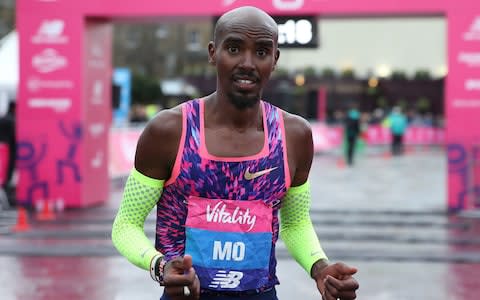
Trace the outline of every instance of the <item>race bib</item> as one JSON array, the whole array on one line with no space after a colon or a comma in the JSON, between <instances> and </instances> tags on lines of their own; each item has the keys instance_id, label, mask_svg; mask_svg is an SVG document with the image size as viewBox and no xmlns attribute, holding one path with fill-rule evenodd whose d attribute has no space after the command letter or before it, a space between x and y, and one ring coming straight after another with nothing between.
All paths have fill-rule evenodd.
<instances>
[{"instance_id":1,"label":"race bib","mask_svg":"<svg viewBox=\"0 0 480 300\"><path fill-rule=\"evenodd\" d=\"M200 280L202 288L220 291L239 291L255 289L265 286L268 281L270 256L272 244L272 208L266 205L261 200L249 201L208 199L191 196L188 200L188 213L186 223L186 247L185 254L192 255L194 267Z\"/></svg>"}]
</instances>

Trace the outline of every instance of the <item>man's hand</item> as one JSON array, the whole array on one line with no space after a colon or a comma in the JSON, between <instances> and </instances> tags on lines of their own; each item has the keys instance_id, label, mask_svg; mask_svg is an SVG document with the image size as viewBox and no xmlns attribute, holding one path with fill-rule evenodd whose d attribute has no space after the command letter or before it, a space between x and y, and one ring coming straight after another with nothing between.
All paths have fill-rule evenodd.
<instances>
[{"instance_id":1,"label":"man's hand","mask_svg":"<svg viewBox=\"0 0 480 300\"><path fill-rule=\"evenodd\" d=\"M168 262L164 268L164 285L166 294L173 300L199 299L200 295L200 282L192 265L192 257L188 254L183 257L178 257Z\"/></svg>"},{"instance_id":2,"label":"man's hand","mask_svg":"<svg viewBox=\"0 0 480 300\"><path fill-rule=\"evenodd\" d=\"M328 266L324 261L319 261L312 267L312 276L315 280L318 288L322 296L323 300L351 300L356 299L356 291L359 287L358 283L352 276L358 271L355 267L350 267L343 263L336 263Z\"/></svg>"}]
</instances>

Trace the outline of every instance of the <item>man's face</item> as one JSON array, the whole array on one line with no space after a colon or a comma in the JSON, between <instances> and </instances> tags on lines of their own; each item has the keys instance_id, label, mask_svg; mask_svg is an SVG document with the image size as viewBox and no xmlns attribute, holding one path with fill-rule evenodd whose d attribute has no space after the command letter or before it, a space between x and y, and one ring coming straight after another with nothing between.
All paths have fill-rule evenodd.
<instances>
[{"instance_id":1,"label":"man's face","mask_svg":"<svg viewBox=\"0 0 480 300\"><path fill-rule=\"evenodd\" d=\"M271 74L274 69L279 56L276 39L277 39L275 29L270 25L257 18L249 18L247 17L227 23L217 38L216 45L212 42L209 45L209 50L210 62L216 65L217 73L217 91L227 96L237 108L242 109L251 107L259 101L261 97L263 88L267 82Z\"/></svg>"}]
</instances>

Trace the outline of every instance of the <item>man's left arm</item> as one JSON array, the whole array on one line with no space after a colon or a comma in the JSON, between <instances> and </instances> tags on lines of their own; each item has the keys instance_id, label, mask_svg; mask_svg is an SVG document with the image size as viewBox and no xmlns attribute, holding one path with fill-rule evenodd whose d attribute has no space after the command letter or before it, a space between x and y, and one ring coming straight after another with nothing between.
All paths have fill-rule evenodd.
<instances>
[{"instance_id":1,"label":"man's left arm","mask_svg":"<svg viewBox=\"0 0 480 300\"><path fill-rule=\"evenodd\" d=\"M288 250L295 259L316 282L317 286L324 300L334 300L338 299L347 300L355 299L359 284L352 276L357 270L342 263L329 264L328 259L321 246L310 217L311 195L308 179L313 159L313 142L311 129L309 123L301 117L284 113L289 164L293 171L291 185L282 201L280 212L280 235Z\"/></svg>"},{"instance_id":2,"label":"man's left arm","mask_svg":"<svg viewBox=\"0 0 480 300\"><path fill-rule=\"evenodd\" d=\"M300 265L304 268L306 272L310 274L315 262L324 265L328 265L328 259L320 244L319 240L315 231L309 214L311 202L310 187L309 182L307 181L300 186L292 187L288 190L286 195L282 200L282 206L280 210L280 235L286 246L289 252Z\"/></svg>"}]
</instances>

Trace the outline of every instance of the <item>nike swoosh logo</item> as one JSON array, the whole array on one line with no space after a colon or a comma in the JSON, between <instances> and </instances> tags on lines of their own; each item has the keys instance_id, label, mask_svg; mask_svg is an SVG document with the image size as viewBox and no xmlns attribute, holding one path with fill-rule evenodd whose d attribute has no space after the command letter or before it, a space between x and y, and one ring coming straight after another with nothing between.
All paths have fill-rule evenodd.
<instances>
[{"instance_id":1,"label":"nike swoosh logo","mask_svg":"<svg viewBox=\"0 0 480 300\"><path fill-rule=\"evenodd\" d=\"M252 173L251 174L248 167L244 174L244 178L247 180L252 180L256 178L264 175L269 173L274 170L278 168L279 167L275 167L267 169Z\"/></svg>"}]
</instances>

